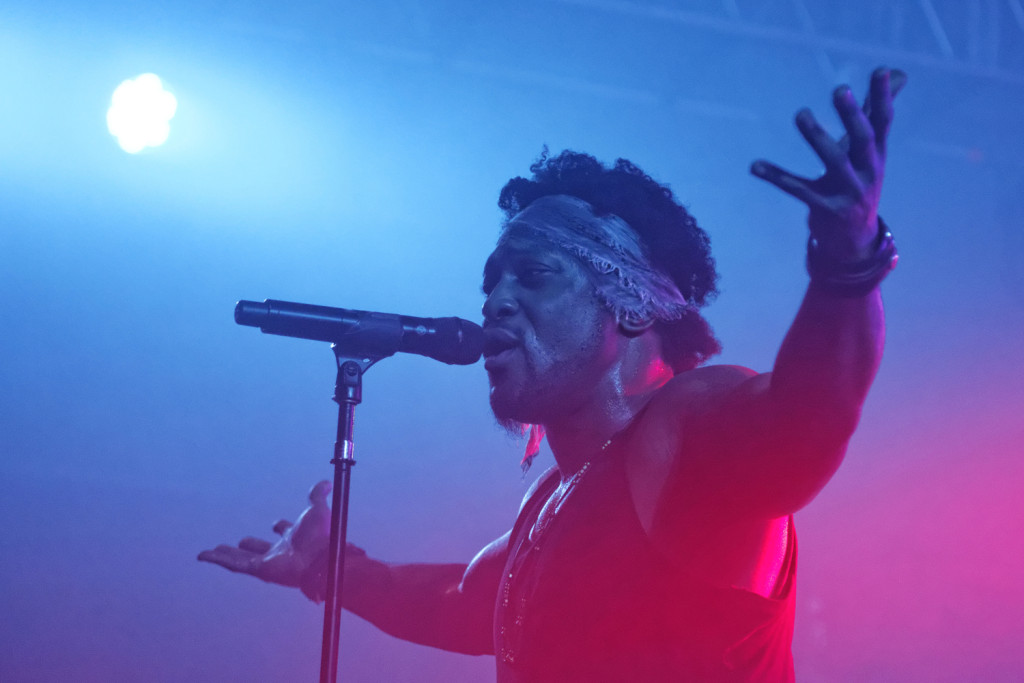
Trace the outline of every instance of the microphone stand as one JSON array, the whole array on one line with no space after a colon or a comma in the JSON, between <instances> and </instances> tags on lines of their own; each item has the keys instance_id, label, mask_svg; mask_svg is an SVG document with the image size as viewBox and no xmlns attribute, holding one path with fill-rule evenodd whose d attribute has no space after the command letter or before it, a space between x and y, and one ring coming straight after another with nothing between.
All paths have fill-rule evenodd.
<instances>
[{"instance_id":1,"label":"microphone stand","mask_svg":"<svg viewBox=\"0 0 1024 683\"><path fill-rule=\"evenodd\" d=\"M351 469L355 465L353 434L355 406L362 401L362 374L381 357L355 357L340 348L338 344L332 344L338 367L333 399L339 406L336 443L331 463L335 466L332 496L331 524L321 660L320 683L335 683L337 677L339 628L343 602L343 587Z\"/></svg>"},{"instance_id":2,"label":"microphone stand","mask_svg":"<svg viewBox=\"0 0 1024 683\"><path fill-rule=\"evenodd\" d=\"M238 324L261 327L262 332L330 342L338 365L333 399L339 406L337 433L332 463L335 467L332 500L327 582L323 632L320 683L335 683L337 678L339 626L343 603L343 590L351 468L355 465L353 439L354 409L362 401L362 375L372 364L401 350L423 354L449 364L469 364L478 360L482 343L482 332L478 326L456 318L422 319L362 311L351 311L267 299L262 303L240 300L235 307L235 320Z\"/></svg>"},{"instance_id":3,"label":"microphone stand","mask_svg":"<svg viewBox=\"0 0 1024 683\"><path fill-rule=\"evenodd\" d=\"M429 319L366 311L350 310L267 299L263 303L243 300L237 302L234 315L236 323L260 328L264 333L342 344L355 356L362 356L356 349L370 349L382 358L401 351L423 355L448 364L472 364L479 359L483 344L482 329L476 324L454 317Z\"/></svg>"}]
</instances>

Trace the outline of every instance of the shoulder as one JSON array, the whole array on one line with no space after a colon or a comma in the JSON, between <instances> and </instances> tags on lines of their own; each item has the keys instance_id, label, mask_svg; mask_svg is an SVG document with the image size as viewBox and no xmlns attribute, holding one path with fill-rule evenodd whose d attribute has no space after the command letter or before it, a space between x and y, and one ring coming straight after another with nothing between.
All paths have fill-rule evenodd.
<instances>
[{"instance_id":1,"label":"shoulder","mask_svg":"<svg viewBox=\"0 0 1024 683\"><path fill-rule=\"evenodd\" d=\"M650 411L656 419L669 418L674 421L687 415L704 414L724 404L745 385L758 384L765 375L760 375L749 368L733 365L713 365L694 369L677 375L660 389L652 399Z\"/></svg>"},{"instance_id":2,"label":"shoulder","mask_svg":"<svg viewBox=\"0 0 1024 683\"><path fill-rule=\"evenodd\" d=\"M721 409L745 384L758 381L760 375L745 367L730 365L717 365L699 368L678 374L655 392L639 417L638 429L634 433L634 458L661 460L664 466L674 460L680 446L682 434L696 426L706 426L707 416Z\"/></svg>"},{"instance_id":3,"label":"shoulder","mask_svg":"<svg viewBox=\"0 0 1024 683\"><path fill-rule=\"evenodd\" d=\"M693 511L705 504L711 481L720 481L719 477L706 477L705 468L728 469L730 456L718 441L727 441L733 428L723 422L720 415L732 413L743 396L757 393L759 386L766 383L768 375L760 375L748 368L732 365L715 365L694 369L675 376L656 392L645 409L626 456L627 475L637 512L645 528L650 532L657 509L668 497L678 509ZM686 487L694 487L695 491L683 492Z\"/></svg>"},{"instance_id":4,"label":"shoulder","mask_svg":"<svg viewBox=\"0 0 1024 683\"><path fill-rule=\"evenodd\" d=\"M680 374L674 377L666 386L675 385L693 390L712 391L732 388L758 374L754 371L746 367L735 365L712 365L697 368Z\"/></svg>"},{"instance_id":5,"label":"shoulder","mask_svg":"<svg viewBox=\"0 0 1024 683\"><path fill-rule=\"evenodd\" d=\"M509 545L513 533L514 527L507 532L484 547L468 565L460 589L465 593L481 592L485 594L493 588L496 592L498 577L507 560ZM520 505L519 515L539 496L546 496L559 480L558 467L552 466L535 479L530 485ZM490 592L492 599L494 593Z\"/></svg>"}]
</instances>

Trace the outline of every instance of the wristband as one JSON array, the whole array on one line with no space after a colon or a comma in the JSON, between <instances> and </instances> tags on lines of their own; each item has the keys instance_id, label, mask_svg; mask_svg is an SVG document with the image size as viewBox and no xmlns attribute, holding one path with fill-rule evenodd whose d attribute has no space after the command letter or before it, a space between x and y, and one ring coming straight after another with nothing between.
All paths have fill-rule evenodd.
<instances>
[{"instance_id":1,"label":"wristband","mask_svg":"<svg viewBox=\"0 0 1024 683\"><path fill-rule=\"evenodd\" d=\"M874 290L895 266L898 260L898 254L892 234L880 216L878 222L879 232L876 247L873 254L860 261L849 263L840 262L826 256L821 252L818 242L813 236L809 239L806 265L813 284L837 296L851 298L864 296Z\"/></svg>"}]
</instances>

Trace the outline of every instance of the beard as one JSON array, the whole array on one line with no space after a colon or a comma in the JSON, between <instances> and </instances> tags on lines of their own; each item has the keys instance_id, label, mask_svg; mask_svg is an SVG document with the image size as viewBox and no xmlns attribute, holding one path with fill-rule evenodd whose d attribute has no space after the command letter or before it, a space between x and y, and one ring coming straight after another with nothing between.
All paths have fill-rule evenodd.
<instances>
[{"instance_id":1,"label":"beard","mask_svg":"<svg viewBox=\"0 0 1024 683\"><path fill-rule=\"evenodd\" d=\"M529 393L522 390L529 383L518 384L514 387L509 384L514 380L506 372L496 377L491 378L489 402L496 424L511 438L517 441L524 439L528 434L532 422L527 417L531 402Z\"/></svg>"},{"instance_id":2,"label":"beard","mask_svg":"<svg viewBox=\"0 0 1024 683\"><path fill-rule=\"evenodd\" d=\"M495 415L495 423L509 436L518 439L525 437L528 431L530 425L510 418L502 418Z\"/></svg>"},{"instance_id":3,"label":"beard","mask_svg":"<svg viewBox=\"0 0 1024 683\"><path fill-rule=\"evenodd\" d=\"M510 406L504 405L500 402L496 401L492 392L490 403L496 424L511 437L520 438L525 436L531 423L510 416L513 410Z\"/></svg>"},{"instance_id":4,"label":"beard","mask_svg":"<svg viewBox=\"0 0 1024 683\"><path fill-rule=\"evenodd\" d=\"M559 421L589 401L594 387L610 366L611 359L605 351L601 334L596 329L594 334L585 337L567 352L565 343L554 349L542 344L528 342L517 348L514 354L504 365L489 374L489 404L497 422L508 434L523 435L529 425Z\"/></svg>"}]
</instances>

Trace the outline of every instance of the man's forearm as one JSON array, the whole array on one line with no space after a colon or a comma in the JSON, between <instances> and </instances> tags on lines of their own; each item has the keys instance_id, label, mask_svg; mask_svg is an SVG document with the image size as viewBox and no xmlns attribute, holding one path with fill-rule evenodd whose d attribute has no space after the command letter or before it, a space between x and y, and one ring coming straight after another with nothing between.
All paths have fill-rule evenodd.
<instances>
[{"instance_id":1,"label":"man's forearm","mask_svg":"<svg viewBox=\"0 0 1024 683\"><path fill-rule=\"evenodd\" d=\"M778 354L771 381L771 393L780 415L806 433L810 432L827 441L846 442L856 426L862 405L880 363L884 340L884 318L881 297L877 287L868 294L858 297L840 297L812 283Z\"/></svg>"},{"instance_id":2,"label":"man's forearm","mask_svg":"<svg viewBox=\"0 0 1024 683\"><path fill-rule=\"evenodd\" d=\"M460 585L467 565L453 564L415 564L393 565L364 557L355 562L350 572L346 569L344 607L390 635L419 644L467 654L490 654L493 650L490 615L493 605L477 604L461 592Z\"/></svg>"}]
</instances>

